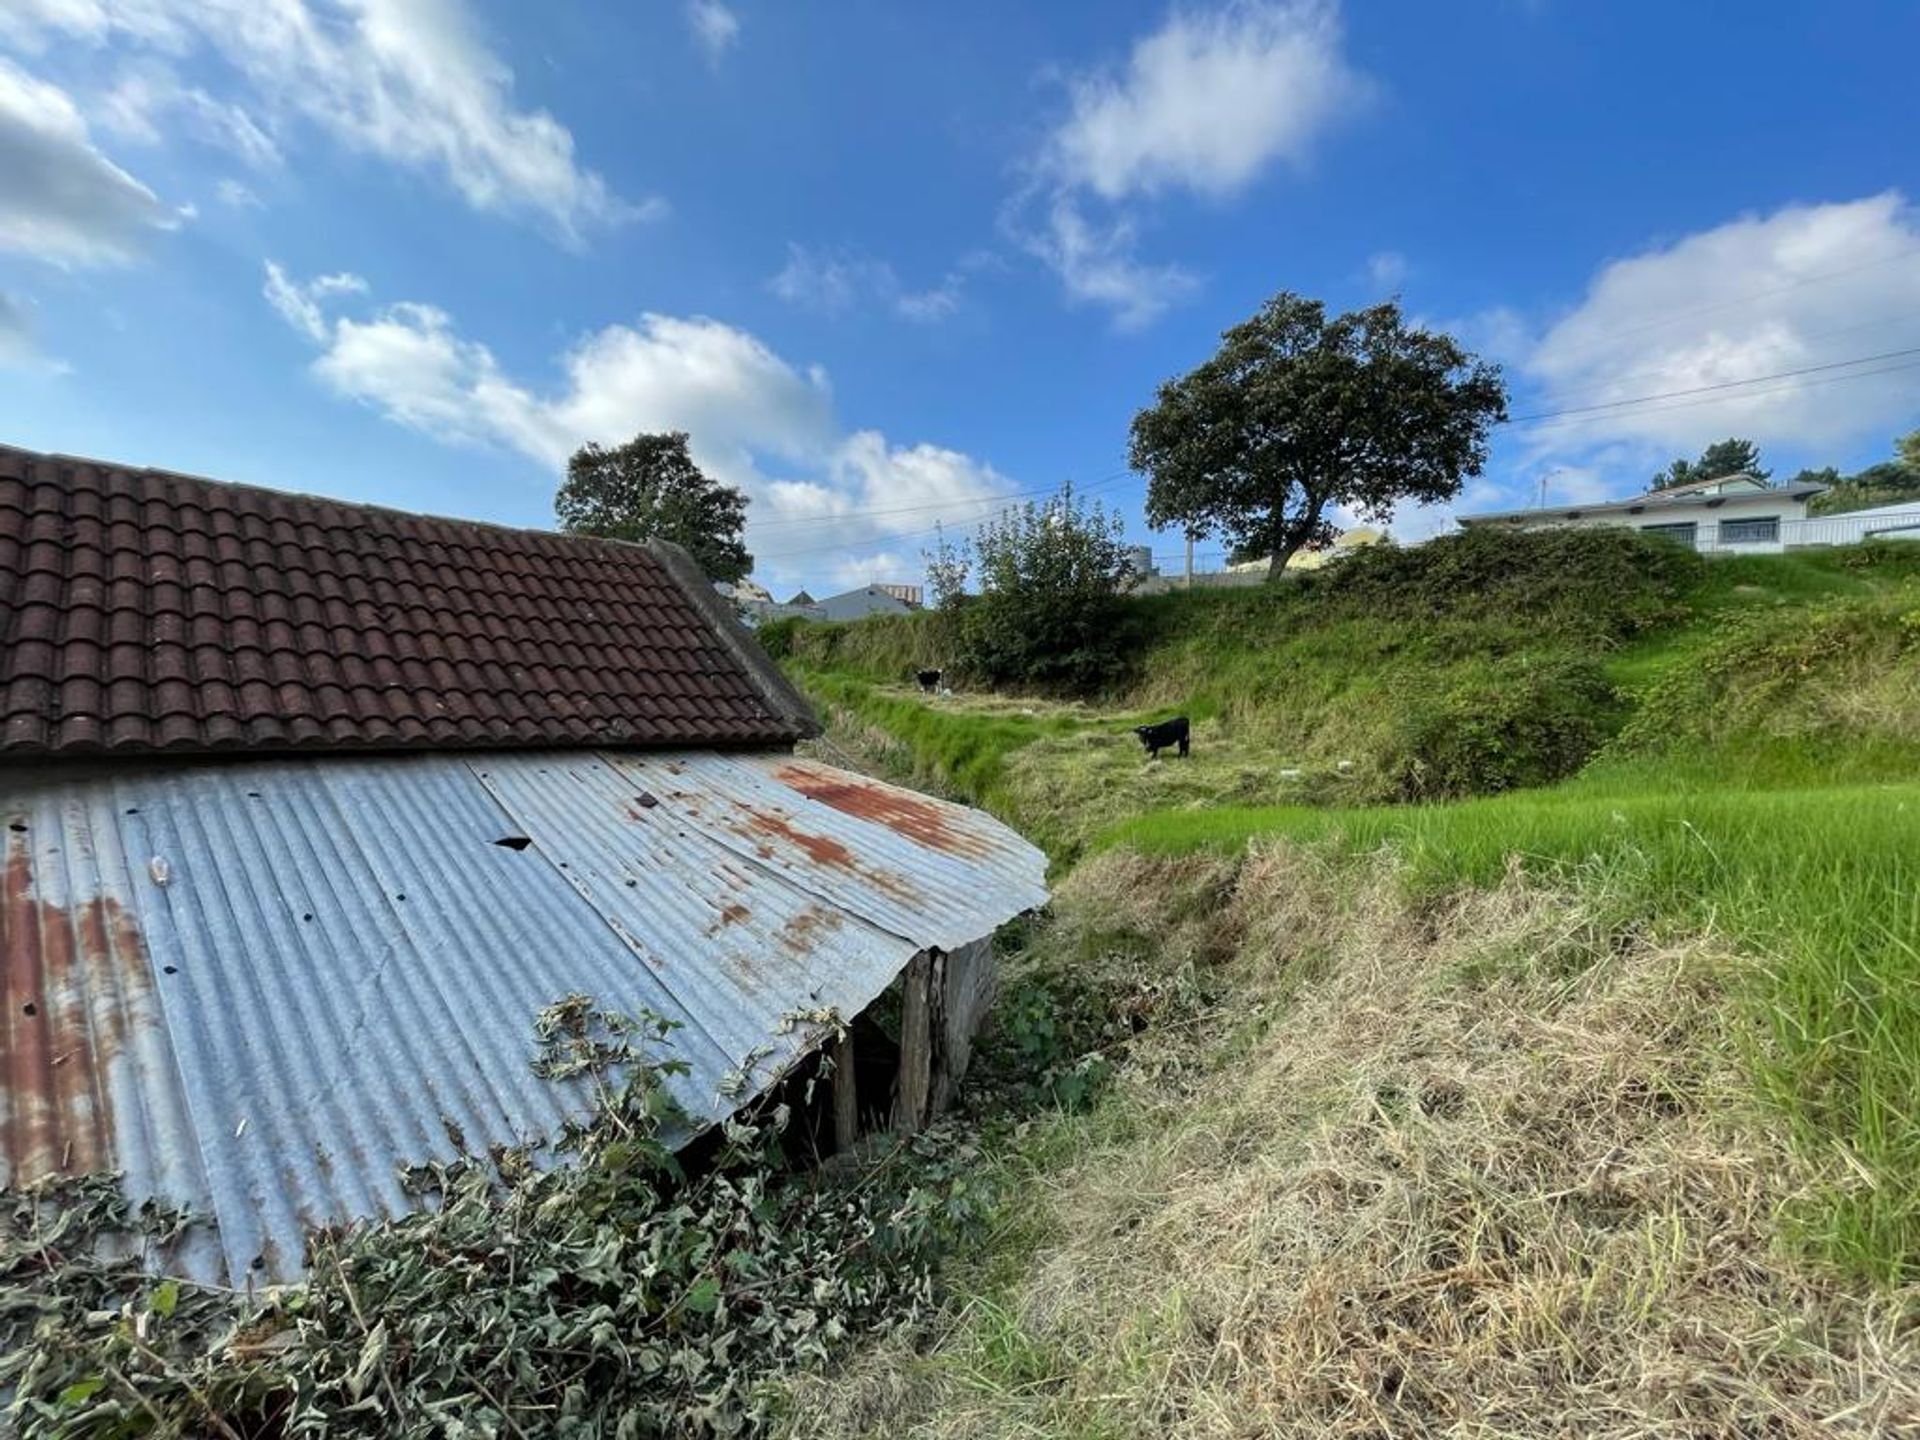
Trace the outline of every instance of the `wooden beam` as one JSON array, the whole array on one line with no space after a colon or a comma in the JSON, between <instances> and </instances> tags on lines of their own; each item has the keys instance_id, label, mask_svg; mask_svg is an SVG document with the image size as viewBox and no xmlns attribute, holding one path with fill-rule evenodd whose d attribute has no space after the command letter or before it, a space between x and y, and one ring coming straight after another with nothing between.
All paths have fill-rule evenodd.
<instances>
[{"instance_id":1,"label":"wooden beam","mask_svg":"<svg viewBox=\"0 0 1920 1440\"><path fill-rule=\"evenodd\" d=\"M850 1029L843 1029L832 1047L833 1075L834 1152L843 1154L849 1152L857 1143L859 1132L854 1046Z\"/></svg>"},{"instance_id":2,"label":"wooden beam","mask_svg":"<svg viewBox=\"0 0 1920 1440\"><path fill-rule=\"evenodd\" d=\"M894 1119L895 1128L907 1134L917 1132L927 1117L931 1071L931 954L924 950L913 957L903 974L900 1055Z\"/></svg>"}]
</instances>

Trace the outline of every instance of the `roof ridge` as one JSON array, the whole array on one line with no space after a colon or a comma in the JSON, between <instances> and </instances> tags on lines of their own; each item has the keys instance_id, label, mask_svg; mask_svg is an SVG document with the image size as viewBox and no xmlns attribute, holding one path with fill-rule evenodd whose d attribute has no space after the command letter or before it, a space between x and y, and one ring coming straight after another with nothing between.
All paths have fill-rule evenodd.
<instances>
[{"instance_id":1,"label":"roof ridge","mask_svg":"<svg viewBox=\"0 0 1920 1440\"><path fill-rule=\"evenodd\" d=\"M0 457L18 456L29 462L54 463L207 486L217 490L251 493L283 500L303 501L412 522L468 526L483 530L564 542L569 545L598 546L645 550L645 543L607 537L583 535L562 530L516 525L475 517L409 510L396 506L362 501L310 491L283 489L248 481L224 480L191 472L59 452L44 452L0 442Z\"/></svg>"}]
</instances>

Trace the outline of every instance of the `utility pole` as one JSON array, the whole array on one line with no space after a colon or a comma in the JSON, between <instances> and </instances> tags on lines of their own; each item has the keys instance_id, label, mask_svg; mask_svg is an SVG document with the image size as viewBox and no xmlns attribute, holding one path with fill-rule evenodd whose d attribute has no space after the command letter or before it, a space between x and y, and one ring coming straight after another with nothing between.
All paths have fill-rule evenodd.
<instances>
[{"instance_id":1,"label":"utility pole","mask_svg":"<svg viewBox=\"0 0 1920 1440\"><path fill-rule=\"evenodd\" d=\"M1193 582L1194 546L1194 536L1192 531L1188 531L1185 540L1185 555L1184 584L1186 589L1191 590Z\"/></svg>"}]
</instances>

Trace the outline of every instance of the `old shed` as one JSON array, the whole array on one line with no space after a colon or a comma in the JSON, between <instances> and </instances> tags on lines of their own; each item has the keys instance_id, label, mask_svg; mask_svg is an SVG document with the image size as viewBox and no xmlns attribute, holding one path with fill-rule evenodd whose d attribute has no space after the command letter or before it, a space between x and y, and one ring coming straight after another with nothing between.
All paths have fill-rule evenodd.
<instances>
[{"instance_id":1,"label":"old shed","mask_svg":"<svg viewBox=\"0 0 1920 1440\"><path fill-rule=\"evenodd\" d=\"M1045 898L1042 855L991 817L793 755L813 717L680 552L418 516L150 471L0 449L0 818L6 853L0 908L0 1185L110 1169L135 1199L160 1198L213 1220L186 1263L208 1276L281 1278L298 1272L308 1228L403 1209L399 1167L551 1135L586 1099L530 1073L533 1015L569 992L676 1021L677 1097L693 1117L714 1121L767 1088L833 1030L804 1016L856 1016L904 975L901 1070L890 1094L864 1100L916 1125L957 1077L992 984L991 933Z\"/></svg>"}]
</instances>

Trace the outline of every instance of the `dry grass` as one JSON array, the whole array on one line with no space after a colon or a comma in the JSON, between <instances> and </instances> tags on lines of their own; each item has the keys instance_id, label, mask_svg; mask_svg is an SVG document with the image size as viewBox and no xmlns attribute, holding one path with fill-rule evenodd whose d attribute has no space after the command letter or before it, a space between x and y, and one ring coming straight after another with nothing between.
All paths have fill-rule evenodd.
<instances>
[{"instance_id":1,"label":"dry grass","mask_svg":"<svg viewBox=\"0 0 1920 1440\"><path fill-rule=\"evenodd\" d=\"M1761 1124L1741 1071L1719 980L1732 960L1708 937L1670 937L1622 923L1601 894L1550 893L1517 879L1440 904L1412 902L1384 865L1363 884L1303 851L1278 845L1237 860L1102 855L1069 878L1060 904L1068 926L1133 928L1159 939L1170 962L1218 966L1239 1001L1219 1026L1199 1089L1123 1080L1104 1108L1120 1117L1049 1147L1022 1189L1020 1233L1041 1237L1005 1280L985 1278L935 1333L869 1352L850 1373L796 1392L795 1433L855 1436L1777 1436L1920 1433L1920 1296L1910 1290L1863 1299L1811 1273L1773 1246L1774 1216L1810 1178Z\"/></svg>"}]
</instances>

